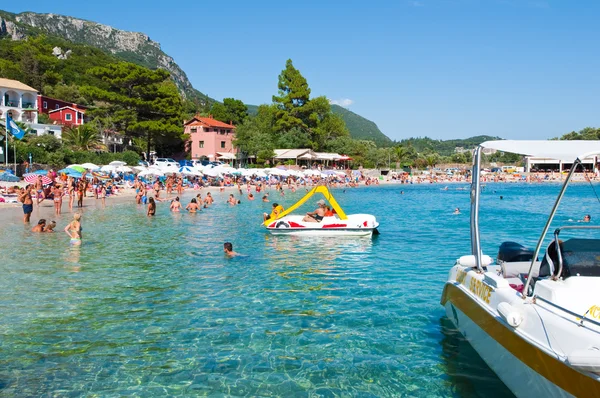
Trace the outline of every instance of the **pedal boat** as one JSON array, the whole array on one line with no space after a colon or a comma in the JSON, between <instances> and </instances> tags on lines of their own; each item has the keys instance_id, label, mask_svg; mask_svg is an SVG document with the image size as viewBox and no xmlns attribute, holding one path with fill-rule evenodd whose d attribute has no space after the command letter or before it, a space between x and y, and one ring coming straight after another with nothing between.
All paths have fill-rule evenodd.
<instances>
[{"instance_id":1,"label":"pedal boat","mask_svg":"<svg viewBox=\"0 0 600 398\"><path fill-rule=\"evenodd\" d=\"M594 232L598 235L600 227L580 224L557 228L543 257L539 257L547 233L575 170L582 164L580 159L593 158L596 165L600 151L600 141L489 141L482 144L475 150L471 194L471 255L460 257L450 271L441 299L448 318L488 365L517 397L600 397L600 240L591 238ZM528 249L515 242L505 242L500 245L496 260L482 254L479 229L480 169L482 148L491 148L501 151L560 160L573 164L544 227L535 250Z\"/></svg>"},{"instance_id":2,"label":"pedal boat","mask_svg":"<svg viewBox=\"0 0 600 398\"><path fill-rule=\"evenodd\" d=\"M377 228L379 225L374 215L364 214L352 214L346 215L326 186L317 186L310 191L301 199L288 209L279 214L277 218L270 218L265 221L264 225L269 232L274 235L293 235L316 236L357 236L370 237L374 233L378 234ZM326 200L331 206L335 213L334 216L325 217L319 222L303 222L304 215L296 215L290 214L302 205L316 193L322 193Z\"/></svg>"}]
</instances>

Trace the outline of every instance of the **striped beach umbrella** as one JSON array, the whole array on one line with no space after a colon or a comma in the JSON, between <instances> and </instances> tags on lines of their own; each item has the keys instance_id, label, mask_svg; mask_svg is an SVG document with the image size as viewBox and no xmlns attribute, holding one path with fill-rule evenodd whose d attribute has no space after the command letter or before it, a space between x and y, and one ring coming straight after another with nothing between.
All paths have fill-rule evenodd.
<instances>
[{"instance_id":1,"label":"striped beach umbrella","mask_svg":"<svg viewBox=\"0 0 600 398\"><path fill-rule=\"evenodd\" d=\"M41 177L43 186L44 185L48 185L52 183L51 179L44 175L40 175L32 173L28 174L23 175L25 181L29 183L33 183L37 182L39 177Z\"/></svg>"}]
</instances>

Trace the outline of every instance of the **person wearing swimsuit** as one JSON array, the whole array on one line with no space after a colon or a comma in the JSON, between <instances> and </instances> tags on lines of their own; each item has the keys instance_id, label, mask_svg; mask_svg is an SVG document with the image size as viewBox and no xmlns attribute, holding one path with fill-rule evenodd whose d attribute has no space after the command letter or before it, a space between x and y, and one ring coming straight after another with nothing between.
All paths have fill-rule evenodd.
<instances>
[{"instance_id":1,"label":"person wearing swimsuit","mask_svg":"<svg viewBox=\"0 0 600 398\"><path fill-rule=\"evenodd\" d=\"M306 215L303 219L302 221L305 222L318 222L322 221L322 220L325 215L325 201L321 199L317 203L319 207L315 210L316 211L306 213Z\"/></svg>"},{"instance_id":2,"label":"person wearing swimsuit","mask_svg":"<svg viewBox=\"0 0 600 398\"><path fill-rule=\"evenodd\" d=\"M180 212L182 207L179 197L177 197L171 202L170 209L173 212Z\"/></svg>"},{"instance_id":3,"label":"person wearing swimsuit","mask_svg":"<svg viewBox=\"0 0 600 398\"><path fill-rule=\"evenodd\" d=\"M148 197L148 205L147 216L154 216L156 211L156 204L154 198L150 197L149 199Z\"/></svg>"},{"instance_id":4,"label":"person wearing swimsuit","mask_svg":"<svg viewBox=\"0 0 600 398\"><path fill-rule=\"evenodd\" d=\"M75 213L73 217L74 217L73 221L66 226L64 230L70 238L70 245L77 246L81 245L82 239L81 213Z\"/></svg>"}]
</instances>

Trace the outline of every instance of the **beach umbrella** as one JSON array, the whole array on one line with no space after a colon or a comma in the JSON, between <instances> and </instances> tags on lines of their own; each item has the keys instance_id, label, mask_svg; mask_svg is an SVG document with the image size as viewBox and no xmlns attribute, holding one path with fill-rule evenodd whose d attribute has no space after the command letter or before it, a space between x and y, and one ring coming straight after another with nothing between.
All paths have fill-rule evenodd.
<instances>
[{"instance_id":1,"label":"beach umbrella","mask_svg":"<svg viewBox=\"0 0 600 398\"><path fill-rule=\"evenodd\" d=\"M139 177L152 176L164 176L164 174L161 170L154 168L149 168L149 169L141 171L138 175Z\"/></svg>"},{"instance_id":2,"label":"beach umbrella","mask_svg":"<svg viewBox=\"0 0 600 398\"><path fill-rule=\"evenodd\" d=\"M204 175L210 177L216 177L220 176L220 173L218 169L216 168L206 168L203 172Z\"/></svg>"},{"instance_id":3,"label":"beach umbrella","mask_svg":"<svg viewBox=\"0 0 600 398\"><path fill-rule=\"evenodd\" d=\"M125 166L127 163L123 161L113 161L108 164L111 166L117 167L121 166Z\"/></svg>"},{"instance_id":4,"label":"beach umbrella","mask_svg":"<svg viewBox=\"0 0 600 398\"><path fill-rule=\"evenodd\" d=\"M23 175L25 181L29 183L33 183L37 182L39 177L41 177L43 186L44 185L48 185L52 183L51 179L44 175L40 175L32 173L28 174Z\"/></svg>"},{"instance_id":5,"label":"beach umbrella","mask_svg":"<svg viewBox=\"0 0 600 398\"><path fill-rule=\"evenodd\" d=\"M79 165L70 165L68 168L76 171L82 173L83 173L87 170L85 168Z\"/></svg>"},{"instance_id":6,"label":"beach umbrella","mask_svg":"<svg viewBox=\"0 0 600 398\"><path fill-rule=\"evenodd\" d=\"M85 163L80 166L82 167L89 170L96 170L100 169L100 167L92 163Z\"/></svg>"},{"instance_id":7,"label":"beach umbrella","mask_svg":"<svg viewBox=\"0 0 600 398\"><path fill-rule=\"evenodd\" d=\"M111 172L117 169L118 166L109 165L105 165L100 168L100 171L107 172Z\"/></svg>"},{"instance_id":8,"label":"beach umbrella","mask_svg":"<svg viewBox=\"0 0 600 398\"><path fill-rule=\"evenodd\" d=\"M255 175L260 178L266 178L267 176L267 175L264 170L259 170L254 173L254 175Z\"/></svg>"},{"instance_id":9,"label":"beach umbrella","mask_svg":"<svg viewBox=\"0 0 600 398\"><path fill-rule=\"evenodd\" d=\"M133 169L131 167L125 166L120 166L116 168L117 173L118 172L129 173L133 172Z\"/></svg>"},{"instance_id":10,"label":"beach umbrella","mask_svg":"<svg viewBox=\"0 0 600 398\"><path fill-rule=\"evenodd\" d=\"M82 173L79 172L71 169L66 173L65 174L70 177L77 178L82 178Z\"/></svg>"},{"instance_id":11,"label":"beach umbrella","mask_svg":"<svg viewBox=\"0 0 600 398\"><path fill-rule=\"evenodd\" d=\"M184 175L200 176L198 175L202 174L193 168L188 166L183 166L178 169L178 173Z\"/></svg>"},{"instance_id":12,"label":"beach umbrella","mask_svg":"<svg viewBox=\"0 0 600 398\"><path fill-rule=\"evenodd\" d=\"M7 173L5 172L0 174L0 181L7 182L19 182L20 180L20 178L10 173Z\"/></svg>"},{"instance_id":13,"label":"beach umbrella","mask_svg":"<svg viewBox=\"0 0 600 398\"><path fill-rule=\"evenodd\" d=\"M42 175L47 175L48 171L44 170L38 170L36 171L35 171L31 174Z\"/></svg>"}]
</instances>

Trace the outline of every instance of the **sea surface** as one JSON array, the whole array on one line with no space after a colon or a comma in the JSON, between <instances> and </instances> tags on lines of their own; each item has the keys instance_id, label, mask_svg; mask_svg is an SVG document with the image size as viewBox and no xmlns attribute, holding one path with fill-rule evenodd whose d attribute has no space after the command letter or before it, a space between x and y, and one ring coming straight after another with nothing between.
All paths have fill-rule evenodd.
<instances>
[{"instance_id":1,"label":"sea surface","mask_svg":"<svg viewBox=\"0 0 600 398\"><path fill-rule=\"evenodd\" d=\"M144 209L128 202L101 209L91 206L83 209L83 246L72 249L62 229L73 215L66 213L59 217L56 234L34 234L17 222L0 226L0 396L161 396L396 397L504 397L512 394L450 324L439 301L448 271L458 257L469 253L469 192L466 185L452 184L444 191L442 185L398 185L334 190L335 197L347 213L371 213L379 219L381 234L373 238L273 237L261 228L262 213L270 211L271 203L245 200L235 208L225 204L228 194L211 190L218 202L199 214L170 214L167 203L158 203L157 217L147 218ZM482 196L481 227L484 253L495 257L499 243L512 239L533 248L560 187L556 184L486 184ZM600 219L597 195L588 183L572 186L554 224L571 224L589 212L593 224ZM270 190L271 200L288 207L304 194L304 189L282 196ZM226 259L221 248L228 240L242 256ZM311 211L319 197L315 196L301 210ZM181 202L188 203L192 191ZM456 206L462 212L453 216Z\"/></svg>"}]
</instances>

